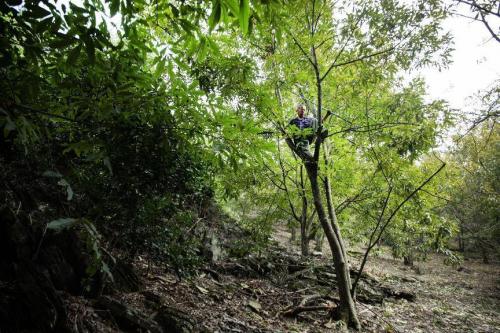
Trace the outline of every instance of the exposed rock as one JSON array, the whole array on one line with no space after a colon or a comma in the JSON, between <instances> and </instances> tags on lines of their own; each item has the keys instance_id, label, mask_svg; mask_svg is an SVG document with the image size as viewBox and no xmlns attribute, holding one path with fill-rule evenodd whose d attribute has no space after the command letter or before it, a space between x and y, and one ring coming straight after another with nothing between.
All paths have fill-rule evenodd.
<instances>
[{"instance_id":1,"label":"exposed rock","mask_svg":"<svg viewBox=\"0 0 500 333\"><path fill-rule=\"evenodd\" d=\"M140 278L136 272L134 266L130 263L126 262L123 260L117 260L116 264L112 267L111 272L112 273L114 282L111 287L116 291L126 292L127 293L132 292L136 292L140 291L143 287L142 283Z\"/></svg>"},{"instance_id":2,"label":"exposed rock","mask_svg":"<svg viewBox=\"0 0 500 333\"><path fill-rule=\"evenodd\" d=\"M32 268L30 270L27 265L19 279L6 283L0 284L0 332L51 332L57 329L59 331L64 330L66 313L60 297L56 292L53 286L47 278Z\"/></svg>"},{"instance_id":3,"label":"exposed rock","mask_svg":"<svg viewBox=\"0 0 500 333\"><path fill-rule=\"evenodd\" d=\"M140 313L140 311L109 296L101 296L97 301L96 306L104 310L108 310L113 319L114 319L122 330L129 330L144 331L154 333L161 333L165 331L158 324L158 323L148 318L144 315Z\"/></svg>"},{"instance_id":4,"label":"exposed rock","mask_svg":"<svg viewBox=\"0 0 500 333\"><path fill-rule=\"evenodd\" d=\"M172 307L166 306L162 306L158 311L156 315L153 319L161 325L166 332L177 333L192 333L195 329L195 324L190 315L178 309Z\"/></svg>"},{"instance_id":5,"label":"exposed rock","mask_svg":"<svg viewBox=\"0 0 500 333\"><path fill-rule=\"evenodd\" d=\"M63 303L47 273L33 260L40 243L36 237L39 232L26 215L16 216L10 208L2 207L0 211L0 262L0 332L48 332L56 329L64 331L66 315Z\"/></svg>"}]
</instances>

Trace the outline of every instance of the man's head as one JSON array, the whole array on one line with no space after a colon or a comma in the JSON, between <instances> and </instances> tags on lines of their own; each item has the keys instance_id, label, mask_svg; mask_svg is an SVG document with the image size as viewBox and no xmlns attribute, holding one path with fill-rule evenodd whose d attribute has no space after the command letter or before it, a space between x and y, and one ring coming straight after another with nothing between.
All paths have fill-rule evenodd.
<instances>
[{"instance_id":1,"label":"man's head","mask_svg":"<svg viewBox=\"0 0 500 333\"><path fill-rule=\"evenodd\" d=\"M298 104L296 110L297 114L299 118L303 118L304 116L305 110L305 106L302 104Z\"/></svg>"}]
</instances>

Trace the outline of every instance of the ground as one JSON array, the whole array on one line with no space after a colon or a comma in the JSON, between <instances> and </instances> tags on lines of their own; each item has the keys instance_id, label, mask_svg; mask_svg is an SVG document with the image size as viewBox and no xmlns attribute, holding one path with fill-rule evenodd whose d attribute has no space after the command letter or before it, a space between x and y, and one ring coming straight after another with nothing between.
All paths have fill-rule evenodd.
<instances>
[{"instance_id":1,"label":"ground","mask_svg":"<svg viewBox=\"0 0 500 333\"><path fill-rule=\"evenodd\" d=\"M154 315L155 309L147 304L151 294L161 298L161 302L185 312L192 318L198 331L209 332L320 332L345 331L344 327L329 319L327 311L304 312L293 318L283 316L284 312L297 306L300 301L310 296L321 296L319 305L334 306L337 295L325 281L333 274L315 269L330 266L330 256L325 248L322 255L306 261L293 261L299 258L298 246L288 243L289 234L281 230L274 235L279 253L270 257L268 262L257 256L241 260L227 260L211 266L193 277L179 281L175 275L155 266L149 267L148 262L141 257L134 263L144 280L145 291L118 295L121 300L150 316ZM364 332L500 332L500 266L493 264L487 265L475 260L467 260L458 268L444 265L442 256L432 254L428 260L412 268L403 266L402 261L394 259L383 250L378 256L370 258L366 268L369 277L376 279L385 286L415 294L415 301L386 297L382 303L368 304L358 301L357 306ZM350 252L351 266L358 267L361 252ZM110 322L102 324L109 331L119 331L118 326ZM97 321L98 316L90 310L84 315ZM296 272L290 273L290 262L294 262Z\"/></svg>"}]
</instances>

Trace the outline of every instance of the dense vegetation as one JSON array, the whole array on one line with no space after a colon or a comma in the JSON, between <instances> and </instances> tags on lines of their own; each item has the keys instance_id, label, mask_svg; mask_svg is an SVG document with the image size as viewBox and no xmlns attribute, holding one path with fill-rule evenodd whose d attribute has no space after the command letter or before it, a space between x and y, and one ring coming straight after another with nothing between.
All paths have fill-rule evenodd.
<instances>
[{"instance_id":1,"label":"dense vegetation","mask_svg":"<svg viewBox=\"0 0 500 333\"><path fill-rule=\"evenodd\" d=\"M498 82L478 97L478 114L472 119L441 100L427 101L424 81L410 74L425 66L445 67L450 60L451 38L440 26L450 10L438 1L362 1L358 2L213 0L209 1L112 1L86 0L82 2L10 1L0 3L0 146L1 220L29 220L36 238L47 232L81 228L94 261L85 271L85 289L93 294L92 278L113 280L109 266L116 260L111 253L126 253L127 259L146 253L177 272L180 279L203 262L203 244L216 219L237 224L246 234L231 251L239 257L266 247L274 226L282 224L299 233L302 255L309 256L311 240L320 245L325 234L333 253L337 272L345 271L338 317L359 328L353 301L359 276L372 251L382 244L391 247L394 256L409 265L435 251L445 254L449 263L459 264L463 257L481 256L485 261L497 261L500 249L500 225L498 220L499 178ZM288 125L297 103L303 103L319 121L312 159L302 156L290 140L294 134ZM367 249L357 277L350 282L347 250L355 245ZM449 149L442 153L443 141L460 126L469 130L454 137ZM11 265L0 277L7 282L17 274Z\"/></svg>"}]
</instances>

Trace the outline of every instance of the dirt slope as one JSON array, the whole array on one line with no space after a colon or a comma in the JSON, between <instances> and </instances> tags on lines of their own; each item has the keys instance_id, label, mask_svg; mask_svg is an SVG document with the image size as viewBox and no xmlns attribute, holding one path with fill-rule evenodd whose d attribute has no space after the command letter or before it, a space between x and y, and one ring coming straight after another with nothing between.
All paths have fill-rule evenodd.
<instances>
[{"instance_id":1,"label":"dirt slope","mask_svg":"<svg viewBox=\"0 0 500 333\"><path fill-rule=\"evenodd\" d=\"M178 281L175 275L155 266L148 268L148 262L140 257L134 264L143 280L144 291L114 295L115 299L138 311L146 318L156 318L160 312L167 308L178 312L187 324L187 328L171 330L185 333L191 330L199 332L322 332L345 331L345 328L330 320L327 310L305 312L293 317L284 316L285 312L295 308L301 302L326 308L333 307L336 301L336 293L328 282L334 280L328 255L318 256L308 260L300 259L297 246L288 244L288 233L282 231L275 234L276 245L274 254L263 254L237 260L225 260L203 270L196 276ZM416 296L415 300L383 296L383 302L373 302L368 299L357 304L364 332L500 332L500 289L499 285L500 269L499 265L486 265L473 261L466 261L460 270L442 264L444 258L432 255L428 262L418 264L418 269L405 268L400 261L383 254L369 260L367 268L368 276L365 285L370 281L376 281L372 288L390 288L402 293ZM137 328L126 328L107 311L95 309L94 303L72 296L68 301L70 312L76 327L87 327L87 331L142 331ZM350 256L356 267L361 253L353 252Z\"/></svg>"}]
</instances>

